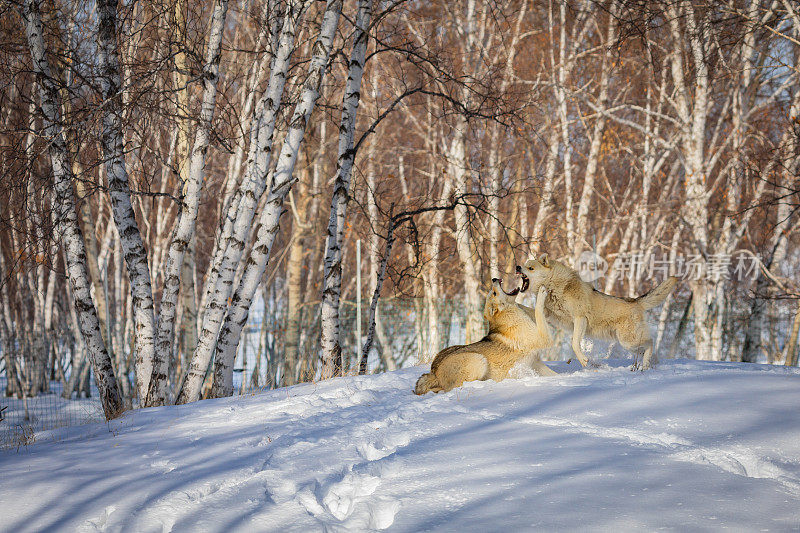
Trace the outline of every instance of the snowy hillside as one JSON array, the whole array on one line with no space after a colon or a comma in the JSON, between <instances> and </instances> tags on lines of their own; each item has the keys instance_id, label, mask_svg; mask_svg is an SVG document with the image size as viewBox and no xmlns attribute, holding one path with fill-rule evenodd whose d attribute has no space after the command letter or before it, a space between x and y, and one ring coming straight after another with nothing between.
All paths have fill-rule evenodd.
<instances>
[{"instance_id":1,"label":"snowy hillside","mask_svg":"<svg viewBox=\"0 0 800 533\"><path fill-rule=\"evenodd\" d=\"M450 393L417 397L410 393L421 368L373 376L344 378L248 396L128 413L122 420L38 434L36 445L0 454L0 531L76 530L81 531L326 531L384 529L393 531L604 530L656 529L705 530L727 526L739 530L784 530L800 528L800 374L797 369L677 360L664 362L654 372L631 373L620 360L597 372L579 371L562 363L549 363L567 375L546 379L530 375L501 382L472 383Z\"/></svg>"}]
</instances>

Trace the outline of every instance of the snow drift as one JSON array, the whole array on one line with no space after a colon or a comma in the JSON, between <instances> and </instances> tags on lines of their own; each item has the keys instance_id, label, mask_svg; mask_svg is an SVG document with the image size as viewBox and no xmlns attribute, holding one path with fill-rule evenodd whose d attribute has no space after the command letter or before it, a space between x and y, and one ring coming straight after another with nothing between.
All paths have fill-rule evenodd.
<instances>
[{"instance_id":1,"label":"snow drift","mask_svg":"<svg viewBox=\"0 0 800 533\"><path fill-rule=\"evenodd\" d=\"M717 528L786 530L800 527L800 371L781 367L676 360L664 362L654 372L633 373L619 360L593 373L550 362L564 376L545 378L527 375L501 382L475 382L446 394L417 397L410 392L422 368L371 376L341 378L258 394L133 412L112 422L39 433L35 445L0 454L0 531L76 530L81 531L329 531L362 530L422 531L701 529Z\"/></svg>"}]
</instances>

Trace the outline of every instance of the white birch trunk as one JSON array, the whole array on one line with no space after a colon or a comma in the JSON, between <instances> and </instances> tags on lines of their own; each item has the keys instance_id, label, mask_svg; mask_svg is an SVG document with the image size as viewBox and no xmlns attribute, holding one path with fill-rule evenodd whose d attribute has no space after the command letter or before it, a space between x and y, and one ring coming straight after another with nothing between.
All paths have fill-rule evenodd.
<instances>
[{"instance_id":1,"label":"white birch trunk","mask_svg":"<svg viewBox=\"0 0 800 533\"><path fill-rule=\"evenodd\" d=\"M465 314L466 319L465 328L466 343L475 342L483 336L483 318L480 303L480 290L478 256L474 253L470 225L470 215L467 205L460 203L454 209L456 249L463 269ZM448 178L453 182L452 187L456 197L464 197L468 193L471 179L471 173L466 152L467 147L466 138L466 120L461 116L457 116L454 135L449 147L448 165L450 170Z\"/></svg>"},{"instance_id":2,"label":"white birch trunk","mask_svg":"<svg viewBox=\"0 0 800 533\"><path fill-rule=\"evenodd\" d=\"M104 101L103 116L102 146L114 220L121 240L132 290L134 310L137 390L140 404L144 405L151 373L153 368L155 325L151 280L146 250L134 215L124 156L123 119L121 101L122 86L119 69L119 57L116 32L117 22L117 0L99 0L97 5L99 17L97 35L100 69L100 78Z\"/></svg>"},{"instance_id":3,"label":"white birch trunk","mask_svg":"<svg viewBox=\"0 0 800 533\"><path fill-rule=\"evenodd\" d=\"M329 0L326 5L319 36L314 45L312 57L300 99L289 122L289 127L276 166L267 202L259 218L258 233L238 287L232 298L229 310L220 333L214 371L215 381L215 396L228 396L232 394L232 367L242 329L246 321L252 299L264 273L279 227L279 221L284 209L284 201L294 183L293 172L309 119L317 101L342 9L342 0ZM177 403L184 403L198 399L204 375L214 348L201 354L199 344Z\"/></svg>"},{"instance_id":4,"label":"white birch trunk","mask_svg":"<svg viewBox=\"0 0 800 533\"><path fill-rule=\"evenodd\" d=\"M358 373L363 375L367 373L368 367L368 356L373 343L376 327L376 318L377 308L383 283L386 275L386 271L395 239L396 222L393 218L387 231L386 246L383 255L381 259L375 286L371 300L368 317L368 324L369 324L365 341L361 351L361 357L358 363Z\"/></svg>"},{"instance_id":5,"label":"white birch trunk","mask_svg":"<svg viewBox=\"0 0 800 533\"><path fill-rule=\"evenodd\" d=\"M491 278L500 277L500 272L498 248L500 236L500 195L504 172L500 163L501 155L499 124L493 124L489 160L489 167L491 188L489 205L490 265ZM505 64L500 90L501 94L505 93L514 73L514 63L516 52L521 36L521 26L527 12L528 3L523 3L519 9Z\"/></svg>"},{"instance_id":6,"label":"white birch trunk","mask_svg":"<svg viewBox=\"0 0 800 533\"><path fill-rule=\"evenodd\" d=\"M283 2L279 0L268 0L264 5L264 10L262 16L262 23L268 23L269 31L260 31L254 50L262 50L267 43L270 52L263 57L255 59L251 67L246 89L242 91L241 115L243 119L242 127L243 131L250 132L254 118L253 107L256 102L257 88L262 79L267 66L271 66L274 62L285 14ZM234 157L229 158L222 201L219 205L219 211L218 216L228 212L234 193L240 182L241 168L245 168L244 159L247 143L243 136L238 140ZM265 37L270 40L265 44Z\"/></svg>"},{"instance_id":7,"label":"white birch trunk","mask_svg":"<svg viewBox=\"0 0 800 533\"><path fill-rule=\"evenodd\" d=\"M237 139L237 145L234 157L229 158L222 199L217 205L217 216L223 222L217 227L212 265L208 269L200 295L195 337L199 336L204 315L205 305L213 290L216 278L225 249L219 247L227 242L238 207L241 192L239 176L243 168L250 169L243 164L244 154L248 144L243 136ZM268 0L264 5L262 20L269 22L269 53L262 58L256 58L251 64L247 87L243 90L241 115L243 131L248 132L248 138L257 135L258 128L253 127L260 112L260 108L253 114L253 107L257 93L256 89L268 64L273 66L284 15L278 0ZM263 50L265 31L260 31L254 50ZM256 142L250 142L250 154L256 149Z\"/></svg>"},{"instance_id":8,"label":"white birch trunk","mask_svg":"<svg viewBox=\"0 0 800 533\"><path fill-rule=\"evenodd\" d=\"M339 309L342 274L342 253L347 205L349 198L352 169L355 155L353 149L357 112L360 99L367 39L372 10L372 0L359 0L356 27L351 55L350 68L343 98L338 150L337 170L331 202L330 214L327 231L321 311L322 377L329 377L341 372L342 364Z\"/></svg>"},{"instance_id":9,"label":"white birch trunk","mask_svg":"<svg viewBox=\"0 0 800 533\"><path fill-rule=\"evenodd\" d=\"M62 393L62 397L66 399L72 399L72 392L76 392L76 396L80 399L81 391L80 380L83 374L83 370L86 365L86 350L80 330L79 320L74 306L70 306L69 313L69 324L71 328L75 333L75 348L72 355L72 366L69 379ZM69 299L75 298L68 284L65 291Z\"/></svg>"},{"instance_id":10,"label":"white birch trunk","mask_svg":"<svg viewBox=\"0 0 800 533\"><path fill-rule=\"evenodd\" d=\"M762 272L757 279L740 359L744 362L756 362L759 353L763 351L762 337L764 326L764 310L774 310L774 301L766 302L759 296L766 292L769 282ZM776 219L769 242L772 249L772 254L766 265L773 274L778 274L780 267L786 256L789 230L792 216L792 206L784 198L778 205L776 212ZM797 156L796 145L798 141L793 131L789 130L783 134L777 157L785 157L788 163L781 173L782 177L776 196L782 196L787 191L792 190L793 182L796 178L793 167ZM789 117L800 117L800 86L794 85L794 95ZM743 86L738 96L742 102L746 101L746 92L749 79L746 75ZM753 35L751 30L742 50L748 52L752 49ZM755 1L750 6L755 12ZM795 34L800 36L800 29L796 29ZM797 52L796 58L800 58L800 52ZM750 66L749 60L745 66ZM743 109L738 110L743 113Z\"/></svg>"},{"instance_id":11,"label":"white birch trunk","mask_svg":"<svg viewBox=\"0 0 800 533\"><path fill-rule=\"evenodd\" d=\"M182 184L182 204L168 250L164 278L164 284L161 301L155 359L146 406L164 405L167 401L169 388L167 372L172 350L177 305L181 282L181 271L183 267L185 252L194 233L200 196L205 176L205 162L210 139L211 124L215 111L222 43L228 4L228 0L215 0L202 74L203 92L200 115L191 156L188 180Z\"/></svg>"},{"instance_id":12,"label":"white birch trunk","mask_svg":"<svg viewBox=\"0 0 800 533\"><path fill-rule=\"evenodd\" d=\"M230 396L232 383L232 365L238 345L242 328L246 322L253 296L266 268L279 227L280 217L285 209L283 204L296 179L293 175L295 165L308 123L318 98L342 9L342 0L329 0L326 5L319 36L314 45L312 57L299 102L294 111L276 166L270 194L259 219L259 230L239 286L233 297L229 312L220 333L217 357L215 361L215 391L217 396Z\"/></svg>"},{"instance_id":13,"label":"white birch trunk","mask_svg":"<svg viewBox=\"0 0 800 533\"><path fill-rule=\"evenodd\" d=\"M276 118L280 107L294 43L296 25L304 5L301 1L289 1L267 89L257 105L258 116L253 121L250 134L251 142L247 165L248 173L236 193L223 223L223 229L219 238L206 284L202 325L198 341L186 379L192 378L192 385L182 384L178 402L195 401L199 390L198 375L204 376L212 357L233 287L234 278L253 223L256 207L268 184L270 178L268 174L273 143ZM192 391L183 392L188 385Z\"/></svg>"},{"instance_id":14,"label":"white birch trunk","mask_svg":"<svg viewBox=\"0 0 800 533\"><path fill-rule=\"evenodd\" d=\"M420 293L425 293L423 277L419 275L419 269L415 269L415 278L414 283L415 291L414 306L414 326L417 354L416 360L420 362L424 359L424 349L425 343L423 321L425 313L423 303ZM398 177L401 184L403 195L407 198L411 198L411 194L406 175L405 170L404 158L402 154L398 156ZM392 371L398 367L392 352L388 348L381 351L382 361L386 371ZM409 266L416 265L421 258L417 256L414 245L408 242L405 247L406 249L406 256ZM379 337L379 341L385 346L389 343Z\"/></svg>"},{"instance_id":15,"label":"white birch trunk","mask_svg":"<svg viewBox=\"0 0 800 533\"><path fill-rule=\"evenodd\" d=\"M306 213L305 209L306 199L301 197L297 203L297 210L294 214L293 229L286 266L287 303L286 320L286 330L284 346L284 354L280 382L282 386L288 386L296 383L295 379L298 363L300 332L300 322L302 314L302 292L301 283L304 254L304 244L306 228L301 225L300 220L305 220Z\"/></svg>"},{"instance_id":16,"label":"white birch trunk","mask_svg":"<svg viewBox=\"0 0 800 533\"><path fill-rule=\"evenodd\" d=\"M441 339L438 303L443 301L443 293L438 269L445 214L445 210L439 210L434 213L430 243L427 247L428 264L426 268L426 297L428 304L428 316L430 336L430 340L427 352L427 358L432 360L439 351ZM452 180L444 179L440 199L442 203L447 202L452 191Z\"/></svg>"},{"instance_id":17,"label":"white birch trunk","mask_svg":"<svg viewBox=\"0 0 800 533\"><path fill-rule=\"evenodd\" d=\"M784 366L797 366L798 338L800 331L800 304L795 313L790 333L784 348Z\"/></svg>"},{"instance_id":18,"label":"white birch trunk","mask_svg":"<svg viewBox=\"0 0 800 533\"><path fill-rule=\"evenodd\" d=\"M575 242L571 251L576 261L587 241L588 233L588 216L594 189L607 116L603 111L598 117L593 128L590 147L586 165L583 186L577 210L576 235ZM609 85L611 68L610 53L611 46L615 37L616 21L612 11L605 40L600 79L600 87L598 97L598 106L603 110L607 109L609 96ZM613 11L613 2L611 7Z\"/></svg>"},{"instance_id":19,"label":"white birch trunk","mask_svg":"<svg viewBox=\"0 0 800 533\"><path fill-rule=\"evenodd\" d=\"M500 164L499 127L495 123L491 128L491 133L488 162L489 182L489 210L488 214L489 240L489 271L491 278L501 277L500 273L498 247L500 238L500 192L504 170Z\"/></svg>"},{"instance_id":20,"label":"white birch trunk","mask_svg":"<svg viewBox=\"0 0 800 533\"><path fill-rule=\"evenodd\" d=\"M90 285L84 243L75 212L75 200L71 182L71 169L60 116L58 88L55 84L46 55L39 2L35 0L25 0L21 13L25 26L26 35L32 58L33 69L39 81L41 104L44 117L44 137L50 140L49 151L55 187L56 203L53 213L54 221L64 248L67 265L67 273L72 289L75 307L81 331L95 374L95 378L106 418L110 420L122 412L123 407L112 365L101 334L99 321L90 294Z\"/></svg>"},{"instance_id":21,"label":"white birch trunk","mask_svg":"<svg viewBox=\"0 0 800 533\"><path fill-rule=\"evenodd\" d=\"M8 293L8 283L0 283L0 307L2 310L2 317L0 317L0 322L2 325L2 343L0 343L0 347L3 351L3 357L6 364L7 388L5 395L10 396L14 394L21 394L22 388L16 368L15 362L16 358L14 351L15 333L14 322L11 316L11 308L10 299ZM0 279L5 280L10 274L6 270L4 255L0 249Z\"/></svg>"},{"instance_id":22,"label":"white birch trunk","mask_svg":"<svg viewBox=\"0 0 800 533\"><path fill-rule=\"evenodd\" d=\"M686 188L686 195L682 214L687 223L694 246L702 261L708 250L708 195L706 190L705 139L708 108L709 75L704 46L705 25L698 26L693 7L686 1L668 8L670 28L675 49L670 56L672 76L676 94L674 98L681 123L681 146L683 153ZM719 356L713 350L712 335L716 297L714 288L702 277L689 283L693 294L694 325L696 357L700 359L712 359ZM684 66L684 46L688 46L690 56L693 60L694 78L688 81ZM686 24L685 32L680 24Z\"/></svg>"},{"instance_id":23,"label":"white birch trunk","mask_svg":"<svg viewBox=\"0 0 800 533\"><path fill-rule=\"evenodd\" d=\"M376 132L367 152L367 209L370 227L377 229L379 225L379 215L377 201L377 187L375 171L376 145L378 136ZM369 237L369 293L374 293L377 286L381 263L380 250L380 236L374 230ZM377 350L382 360L394 367L393 361L386 357L390 351L389 342L382 324L380 310L376 302L375 315L375 336L377 337L379 346ZM376 101L377 80L373 80L373 101ZM357 344L361 343L363 339L357 339Z\"/></svg>"},{"instance_id":24,"label":"white birch trunk","mask_svg":"<svg viewBox=\"0 0 800 533\"><path fill-rule=\"evenodd\" d=\"M662 306L659 316L656 338L653 349L655 354L657 354L663 339L670 312L670 308L674 298L674 293L670 293ZM669 275L675 275L675 269L677 253L681 232L679 228L678 230L674 231L670 247L669 264Z\"/></svg>"},{"instance_id":25,"label":"white birch trunk","mask_svg":"<svg viewBox=\"0 0 800 533\"><path fill-rule=\"evenodd\" d=\"M566 91L567 73L567 49L566 26L567 22L566 9L566 2L560 2L559 17L560 21L559 44L559 61L556 67L557 79L555 86L555 98L560 120L561 143L563 147L563 169L564 181L566 234L569 254L570 256L576 251L573 211L572 165L571 158L573 149L569 137L570 133Z\"/></svg>"},{"instance_id":26,"label":"white birch trunk","mask_svg":"<svg viewBox=\"0 0 800 533\"><path fill-rule=\"evenodd\" d=\"M537 213L531 235L531 252L541 252L546 251L546 246L544 242L544 236L545 224L550 214L552 207L555 185L556 164L557 164L559 148L558 131L554 125L551 125L551 131L548 142L549 148L545 166L545 173L541 187L541 191Z\"/></svg>"}]
</instances>

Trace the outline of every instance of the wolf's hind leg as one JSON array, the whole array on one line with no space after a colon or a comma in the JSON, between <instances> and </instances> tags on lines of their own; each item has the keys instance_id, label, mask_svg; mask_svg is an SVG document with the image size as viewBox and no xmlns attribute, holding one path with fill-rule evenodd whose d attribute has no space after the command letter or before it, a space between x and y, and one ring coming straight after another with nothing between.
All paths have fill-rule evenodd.
<instances>
[{"instance_id":1,"label":"wolf's hind leg","mask_svg":"<svg viewBox=\"0 0 800 533\"><path fill-rule=\"evenodd\" d=\"M464 352L451 355L437 368L436 374L443 391L446 392L462 385L464 382L487 379L489 374L489 366L485 357L479 353L471 352Z\"/></svg>"},{"instance_id":2,"label":"wolf's hind leg","mask_svg":"<svg viewBox=\"0 0 800 533\"><path fill-rule=\"evenodd\" d=\"M653 367L657 363L657 359L653 353L653 342L648 332L631 328L632 329L622 329L617 333L617 337L623 347L632 352L634 360L631 370L647 370Z\"/></svg>"},{"instance_id":3,"label":"wolf's hind leg","mask_svg":"<svg viewBox=\"0 0 800 533\"><path fill-rule=\"evenodd\" d=\"M656 355L653 350L653 341L649 340L643 347L642 370L647 370L653 368L657 364L658 360Z\"/></svg>"}]
</instances>

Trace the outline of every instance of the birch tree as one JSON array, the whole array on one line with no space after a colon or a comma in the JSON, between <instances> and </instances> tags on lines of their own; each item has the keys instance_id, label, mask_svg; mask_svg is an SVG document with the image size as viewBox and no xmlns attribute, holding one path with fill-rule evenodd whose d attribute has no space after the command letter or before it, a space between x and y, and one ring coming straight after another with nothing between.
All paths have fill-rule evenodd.
<instances>
[{"instance_id":1,"label":"birch tree","mask_svg":"<svg viewBox=\"0 0 800 533\"><path fill-rule=\"evenodd\" d=\"M590 147L585 168L583 183L576 216L575 234L571 250L576 260L586 240L588 229L588 217L595 186L603 137L605 132L607 117L606 112L601 112L597 118L591 133ZM609 90L612 66L611 49L615 37L616 31L615 2L612 1L609 7L610 13L604 42L600 44L603 48L597 101L600 108L604 110L608 108Z\"/></svg>"},{"instance_id":2,"label":"birch tree","mask_svg":"<svg viewBox=\"0 0 800 533\"><path fill-rule=\"evenodd\" d=\"M103 116L102 146L114 220L117 227L125 257L133 298L135 331L136 367L137 388L140 404L145 406L150 377L153 369L155 322L151 281L146 250L136 220L132 204L124 153L123 116L121 101L122 84L119 69L119 56L117 42L117 0L98 0L98 23L97 34L100 69L100 79L104 103Z\"/></svg>"},{"instance_id":3,"label":"birch tree","mask_svg":"<svg viewBox=\"0 0 800 533\"><path fill-rule=\"evenodd\" d=\"M290 1L287 6L267 89L257 105L258 114L251 126L247 174L230 205L216 249L207 282L207 296L200 335L189 369L178 397L178 402L195 401L185 399L199 396L199 388L213 355L219 333L233 288L234 277L253 223L254 214L259 201L271 180L269 169L276 122L282 99L291 56L294 46L296 24L304 6L302 2Z\"/></svg>"},{"instance_id":4,"label":"birch tree","mask_svg":"<svg viewBox=\"0 0 800 533\"><path fill-rule=\"evenodd\" d=\"M42 92L30 64L26 32L2 31L8 45L0 48L0 238L3 362L11 393L27 396L48 390L52 378L64 383L66 397L88 394L93 357L75 300L94 305L124 403L152 405L193 400L208 392L228 395L233 389L231 372L255 290L263 293L267 316L261 325L257 373L248 351L243 386L272 387L339 373L341 368L388 370L416 351L421 362L447 344L483 334L479 292L482 277L514 263L520 249L546 250L568 262L590 246L613 265L599 290L638 296L659 267L689 278L660 309L657 341L676 354L684 332L694 332L688 356L795 362L797 344L782 329L799 324L788 279L798 267L796 221L798 8L788 0L715 0L630 3L606 1L480 3L476 0L389 3L367 16L377 3L353 2L346 32L337 26L325 64L336 72L336 81L309 99L306 89L322 77L319 32L332 30L326 2L259 0L223 19L223 0L184 2L154 11L147 3L120 4L105 0L89 18L79 4L60 5L45 34L66 165L85 253L89 299L58 271L73 265L64 247L63 195L56 195L51 140L38 96ZM352 293L354 280L340 271L349 235L366 235L375 331L343 360L355 336L340 328L337 299ZM739 279L719 259L739 250L763 259L760 279ZM152 371L142 360L141 322L156 324ZM343 109L335 142L326 142L324 111ZM152 317L142 315L142 293L161 298ZM364 187L356 187L356 152L363 155ZM405 226L396 218L387 255L392 217L421 210ZM423 296L399 314L406 301L383 298ZM278 224L290 204L293 223ZM373 341L382 360L368 362ZM319 131L310 147L306 127ZM362 81L365 60L374 67Z\"/></svg>"},{"instance_id":5,"label":"birch tree","mask_svg":"<svg viewBox=\"0 0 800 533\"><path fill-rule=\"evenodd\" d=\"M454 214L456 249L462 264L464 288L466 343L475 342L482 336L483 321L479 298L479 286L480 258L475 252L471 230L471 216L468 204L462 203L456 207ZM467 137L468 123L464 114L458 113L455 118L452 140L444 146L448 164L448 179L452 180L452 187L455 195L463 197L470 193L473 183L472 168L469 161ZM467 0L463 13L455 16L456 31L464 41L468 68L476 70L481 60L479 48L482 43L486 28L485 23L478 26L479 6L477 0ZM461 97L464 102L469 102L471 93L468 87L464 86L461 92ZM455 5L455 9L460 9L461 5Z\"/></svg>"},{"instance_id":6,"label":"birch tree","mask_svg":"<svg viewBox=\"0 0 800 533\"><path fill-rule=\"evenodd\" d=\"M775 304L761 298L769 292L774 296L775 291L770 280L763 274L757 278L750 307L750 312L742 347L741 360L745 362L756 362L764 347L762 336L764 332L764 315L767 307ZM775 219L768 242L770 254L765 260L765 265L773 275L779 275L780 267L787 256L790 230L794 213L791 205L785 200L780 200L775 210ZM783 164L775 184L775 196L782 197L790 190L800 168L798 153L800 142L796 134L791 128L787 128L781 138L779 144L775 149L775 158L770 163L782 160ZM742 46L743 63L742 82L737 99L737 131L743 131L742 116L747 110L748 103L754 101L754 87L750 86L752 82L752 66L752 53L755 47L755 30L761 26L751 22L751 26L747 33ZM790 89L792 96L789 117L800 117L800 81L796 78ZM748 21L758 21L760 15L757 1L751 1L747 15ZM800 74L800 44L793 49L794 71ZM800 28L794 25L794 39L800 38ZM774 354L768 353L766 358L770 362ZM800 23L800 9L795 14ZM796 331L796 320L792 326L792 332ZM767 174L774 165L767 165ZM762 184L770 179L762 177ZM742 145L740 140L734 144ZM789 17L794 12L788 11Z\"/></svg>"},{"instance_id":7,"label":"birch tree","mask_svg":"<svg viewBox=\"0 0 800 533\"><path fill-rule=\"evenodd\" d=\"M200 196L205 175L206 154L209 145L211 125L216 104L217 87L222 43L228 4L228 0L215 0L202 74L203 88L201 110L190 160L188 180L182 184L182 204L169 246L160 309L157 348L146 406L162 405L167 401L168 390L167 371L172 349L175 319L185 252L194 233Z\"/></svg>"},{"instance_id":8,"label":"birch tree","mask_svg":"<svg viewBox=\"0 0 800 533\"><path fill-rule=\"evenodd\" d=\"M220 332L214 368L215 384L213 394L217 396L228 396L232 394L232 370L241 331L247 318L252 299L264 273L279 226L280 218L284 210L284 201L296 180L293 176L294 168L307 125L318 97L342 8L342 0L329 0L326 4L319 35L314 45L312 57L299 101L292 115L271 182L271 188L264 208L258 220L258 232L239 285L231 300L230 308ZM184 403L198 398L205 369L209 362L211 353L207 351L208 357L199 358L197 350L177 403Z\"/></svg>"},{"instance_id":9,"label":"birch tree","mask_svg":"<svg viewBox=\"0 0 800 533\"><path fill-rule=\"evenodd\" d=\"M67 273L72 289L75 309L78 315L80 328L92 365L105 416L110 420L122 413L123 407L112 365L101 334L99 321L90 294L90 288L84 243L75 212L75 200L72 188L72 173L61 121L59 94L46 53L42 29L40 5L37 0L26 0L20 12L25 25L25 32L32 59L33 70L37 77L44 123L43 135L50 140L49 153L55 187L56 203L53 215L67 260Z\"/></svg>"},{"instance_id":10,"label":"birch tree","mask_svg":"<svg viewBox=\"0 0 800 533\"><path fill-rule=\"evenodd\" d=\"M342 364L340 337L339 303L341 291L342 262L342 252L347 205L349 197L351 175L355 154L353 147L357 113L360 99L368 32L372 11L372 0L359 0L357 17L350 60L350 67L343 99L339 138L337 167L327 231L325 265L321 308L321 319L322 323L321 342L323 366L322 370L323 376L332 376L341 372Z\"/></svg>"}]
</instances>

